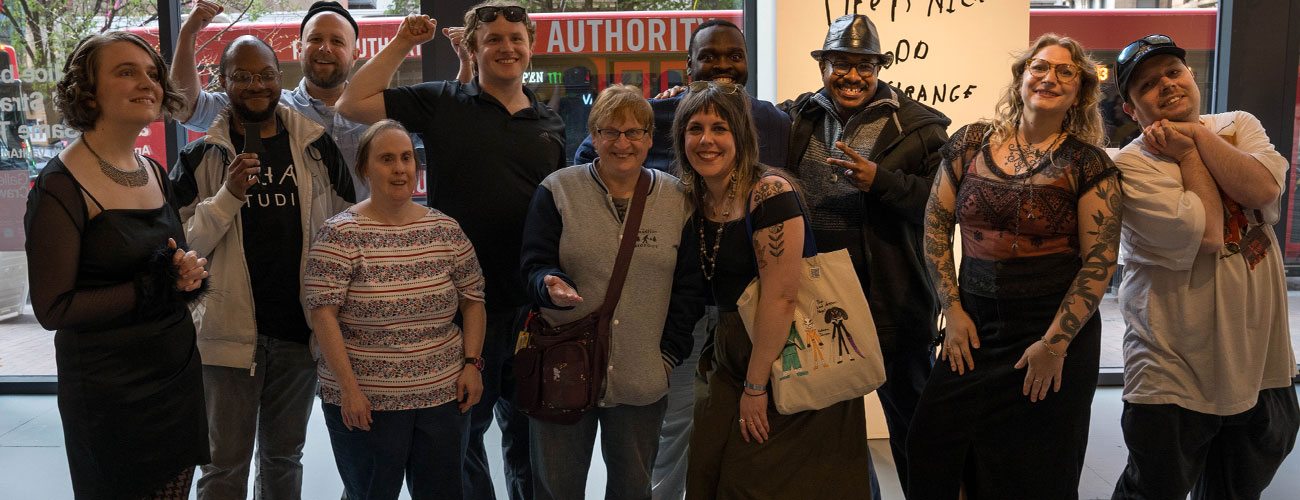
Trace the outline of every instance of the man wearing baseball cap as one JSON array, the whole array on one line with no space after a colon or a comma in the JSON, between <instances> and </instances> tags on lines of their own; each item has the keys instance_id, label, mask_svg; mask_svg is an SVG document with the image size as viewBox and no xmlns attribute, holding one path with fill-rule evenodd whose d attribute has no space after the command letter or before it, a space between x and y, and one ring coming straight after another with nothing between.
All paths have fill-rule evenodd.
<instances>
[{"instance_id":1,"label":"man wearing baseball cap","mask_svg":"<svg viewBox=\"0 0 1300 500\"><path fill-rule=\"evenodd\" d=\"M1124 101L1123 109L1143 127L1143 134L1122 149L1116 159L1125 192L1119 262L1125 266L1118 297L1126 324L1123 430L1130 457L1111 498L1135 499L1214 498L1258 498L1294 445L1300 414L1292 381L1297 366L1290 342L1286 291L1281 255L1272 225L1278 222L1288 163L1275 149L1257 118L1243 111L1201 115L1200 92L1182 49L1167 35L1153 34L1130 43L1117 57L1118 89Z\"/></svg>"},{"instance_id":2,"label":"man wearing baseball cap","mask_svg":"<svg viewBox=\"0 0 1300 500\"><path fill-rule=\"evenodd\" d=\"M793 121L786 165L800 181L812 214L811 223L820 252L848 249L877 326L888 381L877 390L884 409L896 470L903 485L907 484L905 446L909 424L930 370L929 342L934 335L938 309L936 296L927 274L922 245L924 211L950 120L938 111L917 102L877 78L889 57L880 51L880 38L873 22L865 15L845 15L831 22L822 49L810 52L819 67L824 87L782 104Z\"/></svg>"}]
</instances>

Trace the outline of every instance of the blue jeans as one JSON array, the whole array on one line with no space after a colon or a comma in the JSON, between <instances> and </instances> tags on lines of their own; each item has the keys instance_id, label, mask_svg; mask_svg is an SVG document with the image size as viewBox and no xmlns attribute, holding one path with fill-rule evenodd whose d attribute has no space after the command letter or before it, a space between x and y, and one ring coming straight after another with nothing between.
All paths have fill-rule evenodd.
<instances>
[{"instance_id":1,"label":"blue jeans","mask_svg":"<svg viewBox=\"0 0 1300 500\"><path fill-rule=\"evenodd\" d=\"M204 365L203 372L212 463L201 466L202 475L197 482L197 498L204 500L247 499L247 480L255 443L257 451L257 473L254 486L254 499L297 499L301 497L302 467L301 460L307 425L313 406L317 386L316 365L307 345L259 335L255 353L255 370Z\"/></svg>"},{"instance_id":2,"label":"blue jeans","mask_svg":"<svg viewBox=\"0 0 1300 500\"><path fill-rule=\"evenodd\" d=\"M464 498L463 466L470 420L468 415L460 413L455 400L435 407L392 411L372 411L372 422L369 431L357 429L350 430L343 424L339 405L327 404L322 405L336 462L348 500L397 499L405 479L412 500L435 499L459 500Z\"/></svg>"},{"instance_id":3,"label":"blue jeans","mask_svg":"<svg viewBox=\"0 0 1300 500\"><path fill-rule=\"evenodd\" d=\"M488 309L484 352L483 391L480 401L471 409L468 451L465 460L465 497L472 500L493 500L497 498L492 481L483 436L495 417L502 434L501 442L507 491L503 497L512 500L533 500L533 473L530 465L528 419L515 407L515 380L512 369L515 343L527 310L520 308Z\"/></svg>"},{"instance_id":4,"label":"blue jeans","mask_svg":"<svg viewBox=\"0 0 1300 500\"><path fill-rule=\"evenodd\" d=\"M605 499L651 499L651 474L659 443L659 435L667 404L667 397L646 406L623 405L597 408L585 414L577 423L570 425L548 423L535 420L530 421L531 448L537 480L535 490L536 500L579 500L585 497L585 484L589 469L598 424L601 432L601 448L608 475Z\"/></svg>"},{"instance_id":5,"label":"blue jeans","mask_svg":"<svg viewBox=\"0 0 1300 500\"><path fill-rule=\"evenodd\" d=\"M717 307L706 305L705 314L697 323L693 331L694 345L691 355L679 366L674 369L670 376L670 385L655 464L652 474L652 497L656 500L681 500L685 494L688 453L695 404L697 397L696 372L703 347L717 325Z\"/></svg>"}]
</instances>

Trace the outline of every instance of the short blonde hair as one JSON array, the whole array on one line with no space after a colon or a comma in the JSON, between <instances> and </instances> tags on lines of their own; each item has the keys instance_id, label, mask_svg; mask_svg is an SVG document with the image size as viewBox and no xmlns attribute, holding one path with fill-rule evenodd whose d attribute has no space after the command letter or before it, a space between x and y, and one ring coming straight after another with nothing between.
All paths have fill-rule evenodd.
<instances>
[{"instance_id":1,"label":"short blonde hair","mask_svg":"<svg viewBox=\"0 0 1300 500\"><path fill-rule=\"evenodd\" d=\"M653 134L654 126L653 111L649 103L643 96L641 89L632 85L616 84L608 87L599 94L591 109L587 124L590 135L595 136L600 125L609 124L621 117L631 117L649 133Z\"/></svg>"},{"instance_id":2,"label":"short blonde hair","mask_svg":"<svg viewBox=\"0 0 1300 500\"><path fill-rule=\"evenodd\" d=\"M506 0L488 0L475 5L469 8L464 15L464 44L471 54L477 51L476 31L483 25L478 19L475 11L482 7L520 7L525 9L525 18L523 22L527 31L530 50L535 40L536 32L536 24L527 14L527 8L518 2Z\"/></svg>"}]
</instances>

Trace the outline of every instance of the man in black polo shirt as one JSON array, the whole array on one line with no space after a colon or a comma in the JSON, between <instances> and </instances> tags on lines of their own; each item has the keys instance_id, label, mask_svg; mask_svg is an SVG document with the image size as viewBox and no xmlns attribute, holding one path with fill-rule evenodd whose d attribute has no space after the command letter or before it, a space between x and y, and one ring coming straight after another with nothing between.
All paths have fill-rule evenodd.
<instances>
[{"instance_id":1,"label":"man in black polo shirt","mask_svg":"<svg viewBox=\"0 0 1300 500\"><path fill-rule=\"evenodd\" d=\"M494 406L501 429L509 498L530 499L533 495L529 463L527 419L513 407L513 380L510 363L523 309L527 302L518 273L522 230L529 202L538 184L550 173L564 166L564 122L522 85L522 74L529 65L535 28L522 6L493 0L472 8L465 15L465 43L473 58L477 76L467 84L450 81L384 89L406 54L415 46L430 41L436 32L436 22L423 15L407 16L394 40L359 70L338 102L338 110L347 118L368 124L388 117L423 135L428 164L427 181L430 204L458 221L474 245L487 281L488 332L484 350L484 398L473 408L470 447L466 461L468 499L495 498L481 436L490 424Z\"/></svg>"}]
</instances>

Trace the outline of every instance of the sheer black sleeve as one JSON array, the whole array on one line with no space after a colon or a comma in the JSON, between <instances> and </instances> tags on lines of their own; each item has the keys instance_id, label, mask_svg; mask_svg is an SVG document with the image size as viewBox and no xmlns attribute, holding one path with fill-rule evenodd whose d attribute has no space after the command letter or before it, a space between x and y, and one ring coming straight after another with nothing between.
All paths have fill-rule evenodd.
<instances>
[{"instance_id":1,"label":"sheer black sleeve","mask_svg":"<svg viewBox=\"0 0 1300 500\"><path fill-rule=\"evenodd\" d=\"M77 281L82 235L87 222L85 202L77 185L56 158L48 164L29 193L24 225L31 297L34 313L41 325L48 330L74 328L97 323L129 313L136 307L136 283L129 281L96 288L77 288Z\"/></svg>"},{"instance_id":2,"label":"sheer black sleeve","mask_svg":"<svg viewBox=\"0 0 1300 500\"><path fill-rule=\"evenodd\" d=\"M964 126L951 136L947 142L940 149L942 160L941 169L948 179L954 186L958 185L963 171L979 150L990 127L986 124L977 122Z\"/></svg>"}]
</instances>

